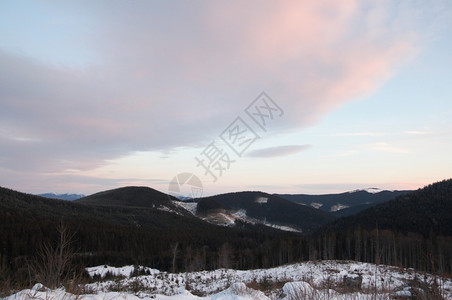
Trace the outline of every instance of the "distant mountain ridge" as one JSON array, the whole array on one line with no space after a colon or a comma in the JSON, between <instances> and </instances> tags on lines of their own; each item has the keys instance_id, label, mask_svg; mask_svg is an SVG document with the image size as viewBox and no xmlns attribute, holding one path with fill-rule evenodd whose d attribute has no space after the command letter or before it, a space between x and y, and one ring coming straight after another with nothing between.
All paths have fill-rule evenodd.
<instances>
[{"instance_id":1,"label":"distant mountain ridge","mask_svg":"<svg viewBox=\"0 0 452 300\"><path fill-rule=\"evenodd\" d=\"M85 195L81 194L72 194L66 193L62 194L50 193L44 193L42 194L38 194L38 196L45 197L45 198L58 199L63 200L72 201L85 197Z\"/></svg>"},{"instance_id":2,"label":"distant mountain ridge","mask_svg":"<svg viewBox=\"0 0 452 300\"><path fill-rule=\"evenodd\" d=\"M313 195L301 194L275 194L275 195L293 202L313 207L332 214L337 217L342 217L352 215L368 208L387 201L388 201L398 196L400 196L408 193L412 191L392 191L382 190L375 188L368 188L370 189L358 190L336 194Z\"/></svg>"}]
</instances>

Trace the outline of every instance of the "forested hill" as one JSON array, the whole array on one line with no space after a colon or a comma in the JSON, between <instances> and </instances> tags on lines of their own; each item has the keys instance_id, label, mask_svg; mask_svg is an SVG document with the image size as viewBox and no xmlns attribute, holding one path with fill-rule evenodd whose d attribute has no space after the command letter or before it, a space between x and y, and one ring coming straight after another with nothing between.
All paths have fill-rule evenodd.
<instances>
[{"instance_id":1,"label":"forested hill","mask_svg":"<svg viewBox=\"0 0 452 300\"><path fill-rule=\"evenodd\" d=\"M151 188L145 187L129 186L101 192L79 199L74 201L74 203L94 206L115 207L156 209L164 211L174 212L181 215L190 216L192 215L184 209L177 205L175 205L173 201L177 200L176 198Z\"/></svg>"},{"instance_id":2,"label":"forested hill","mask_svg":"<svg viewBox=\"0 0 452 300\"><path fill-rule=\"evenodd\" d=\"M437 235L452 236L452 179L450 179L429 185L423 188L405 195L399 196L394 199L371 208L352 216L339 219L327 226L328 230L341 231L353 230L359 226L363 229L370 230L376 228L394 230L405 234L410 233L415 233L423 235L425 237L433 233Z\"/></svg>"},{"instance_id":3,"label":"forested hill","mask_svg":"<svg viewBox=\"0 0 452 300\"><path fill-rule=\"evenodd\" d=\"M52 199L26 194L0 187L0 269L17 280L28 280L26 265L35 261L37 253L44 242L54 243L58 237L57 228L61 222L71 232L75 233L73 247L77 251L76 258L79 263L85 265L109 264L114 265L137 264L145 265L163 270L172 270L176 271L210 269L221 267L231 267L243 269L274 266L299 260L303 257L302 240L295 234L287 233L260 225L242 224L232 228L213 225L199 219L188 213L184 214L172 209L170 197L158 194L156 198L142 196L155 193L150 189L119 189L88 197L88 201L68 201ZM115 199L115 205L108 205L107 199ZM124 191L132 191L131 195Z\"/></svg>"},{"instance_id":4,"label":"forested hill","mask_svg":"<svg viewBox=\"0 0 452 300\"><path fill-rule=\"evenodd\" d=\"M169 201L167 200L176 200L175 198L166 194L151 188L147 187L129 186L100 192L75 200L76 203L110 206L146 207L151 208L160 205L168 205Z\"/></svg>"},{"instance_id":5,"label":"forested hill","mask_svg":"<svg viewBox=\"0 0 452 300\"><path fill-rule=\"evenodd\" d=\"M199 199L197 209L198 214L205 216L220 209L225 213L233 213L234 210L242 211L251 220L256 220L268 224L293 227L304 233L310 232L334 220L335 217L323 211L308 206L297 204L282 198L262 192L247 191L245 192L227 193Z\"/></svg>"}]
</instances>

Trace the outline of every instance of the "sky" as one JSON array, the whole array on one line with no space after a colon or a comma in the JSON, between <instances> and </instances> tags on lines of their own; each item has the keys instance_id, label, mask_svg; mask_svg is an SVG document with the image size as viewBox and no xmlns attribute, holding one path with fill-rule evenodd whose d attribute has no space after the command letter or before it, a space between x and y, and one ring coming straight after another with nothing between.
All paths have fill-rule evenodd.
<instances>
[{"instance_id":1,"label":"sky","mask_svg":"<svg viewBox=\"0 0 452 300\"><path fill-rule=\"evenodd\" d=\"M89 194L113 188L132 185L147 186L170 193L175 181L184 194L202 188L203 195L246 190L259 190L271 193L295 193L320 194L374 187L394 190L415 189L452 176L452 2L445 1L190 1L5 1L0 1L0 186L30 193L56 192Z\"/></svg>"}]
</instances>

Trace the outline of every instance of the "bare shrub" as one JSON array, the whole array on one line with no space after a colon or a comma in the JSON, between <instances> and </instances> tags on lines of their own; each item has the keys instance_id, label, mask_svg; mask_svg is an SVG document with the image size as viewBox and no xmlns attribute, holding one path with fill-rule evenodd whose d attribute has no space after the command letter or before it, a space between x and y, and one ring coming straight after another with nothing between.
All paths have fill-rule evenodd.
<instances>
[{"instance_id":1,"label":"bare shrub","mask_svg":"<svg viewBox=\"0 0 452 300\"><path fill-rule=\"evenodd\" d=\"M10 295L13 291L13 289L10 277L6 276L7 275L2 273L4 272L1 272L0 275L0 299L1 299Z\"/></svg>"},{"instance_id":2,"label":"bare shrub","mask_svg":"<svg viewBox=\"0 0 452 300\"><path fill-rule=\"evenodd\" d=\"M54 243L48 242L44 242L40 247L38 251L38 256L35 262L32 266L32 270L36 281L39 282L52 289L60 287L66 282L68 282L72 279L75 279L73 271L71 267L71 262L74 256L74 252L71 246L73 244L75 233L71 233L66 225L61 221L57 228L58 238Z\"/></svg>"},{"instance_id":3,"label":"bare shrub","mask_svg":"<svg viewBox=\"0 0 452 300\"><path fill-rule=\"evenodd\" d=\"M424 300L443 300L445 299L441 288L436 277L429 278L426 275L422 280L416 277L410 282L411 291L413 297L414 295L417 299Z\"/></svg>"}]
</instances>

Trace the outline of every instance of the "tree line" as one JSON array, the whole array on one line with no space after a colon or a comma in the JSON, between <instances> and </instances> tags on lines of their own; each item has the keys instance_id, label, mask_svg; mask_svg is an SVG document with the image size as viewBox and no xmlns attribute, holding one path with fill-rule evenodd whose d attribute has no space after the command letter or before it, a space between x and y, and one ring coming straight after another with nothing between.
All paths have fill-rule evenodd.
<instances>
[{"instance_id":1,"label":"tree line","mask_svg":"<svg viewBox=\"0 0 452 300\"><path fill-rule=\"evenodd\" d=\"M449 220L443 221L444 209L437 214L432 210L424 209L426 215L436 221L428 229L424 226L420 232L410 232L404 222L413 222L405 215L398 219L401 223L376 223L368 217L349 219L325 228L309 236L280 231L257 224L238 222L234 228L221 227L205 223L194 217L179 216L173 213L144 208L102 207L79 205L63 201L45 199L0 188L0 284L7 282L12 286L25 287L41 279L32 271L38 263L44 263L43 254L57 248L61 238L59 224L63 223L71 239L70 248L73 253L70 266L79 270L87 266L107 264L118 266L132 264L141 265L172 272L195 271L222 268L248 269L273 267L289 263L310 260L350 260L414 268L423 271L452 274L452 238L443 224L448 224ZM418 201L427 201L432 197L438 204L449 203L452 185L449 180L440 187L436 185L414 195ZM419 215L415 205L407 206L407 199L402 198L400 203L396 201L388 206L402 207L414 216ZM385 207L378 207L377 211L386 214L392 212ZM69 270L59 270L58 274L69 274ZM422 226L417 223L414 229Z\"/></svg>"}]
</instances>

